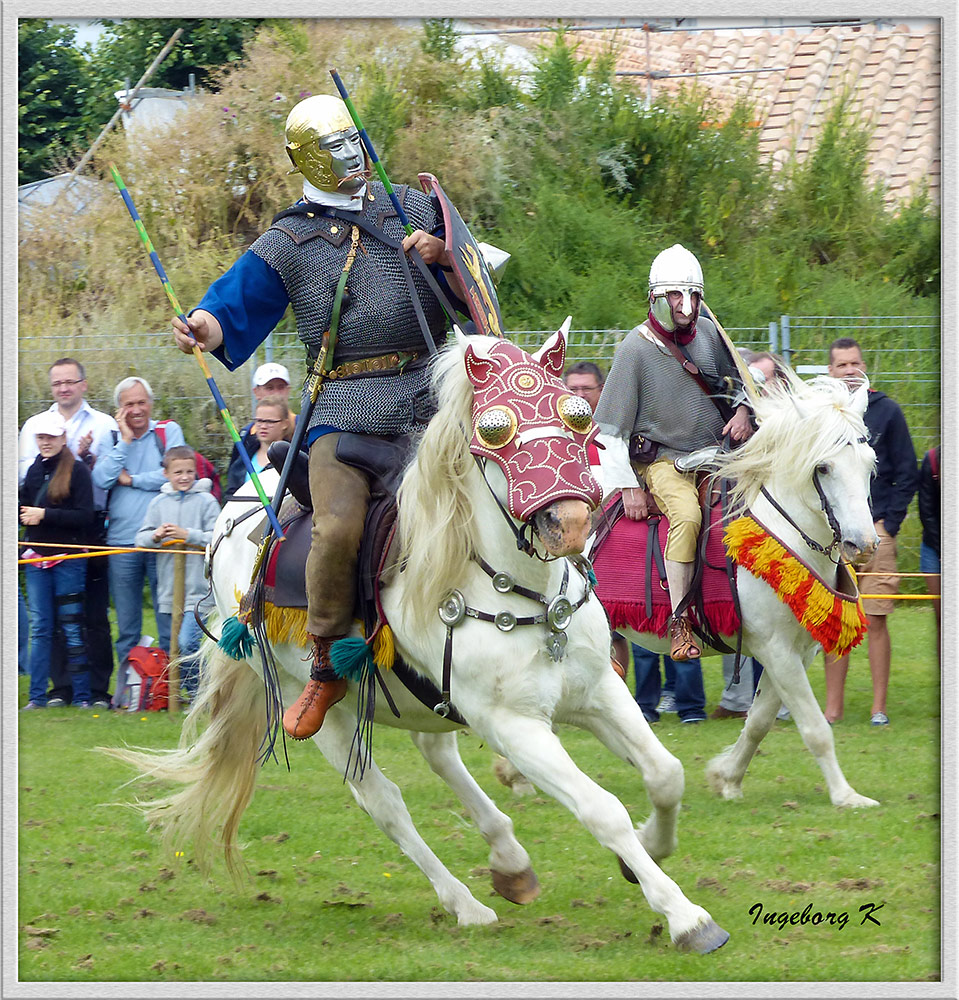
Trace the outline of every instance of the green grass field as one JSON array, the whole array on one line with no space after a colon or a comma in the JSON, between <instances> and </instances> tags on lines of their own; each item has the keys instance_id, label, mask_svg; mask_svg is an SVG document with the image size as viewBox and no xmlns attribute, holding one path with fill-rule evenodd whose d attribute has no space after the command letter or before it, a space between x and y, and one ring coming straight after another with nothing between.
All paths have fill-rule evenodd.
<instances>
[{"instance_id":1,"label":"green grass field","mask_svg":"<svg viewBox=\"0 0 959 1000\"><path fill-rule=\"evenodd\" d=\"M839 811L829 804L818 769L791 722L777 722L746 776L743 801L723 803L707 790L703 768L740 730L737 719L684 727L668 715L653 730L686 767L679 850L662 864L666 872L732 934L726 947L708 956L678 954L638 887L622 880L616 861L557 803L540 795L518 798L492 774L493 755L473 732L460 734L462 757L489 794L512 818L541 882L542 894L531 906L517 907L491 893L485 845L452 794L435 779L404 733L379 728L373 747L380 766L402 789L419 831L455 875L501 916L496 926L462 929L440 908L426 879L374 826L312 744L290 744L291 771L270 762L240 829L250 876L236 888L220 867L207 878L186 857L163 858L130 801L159 791L146 785L123 786L130 773L92 748L99 745L173 746L181 720L166 713L89 713L52 709L19 715L18 981L25 982L535 982L924 982L940 978L940 699L932 609L927 603L899 608L892 620L893 670L887 729L869 727L870 683L865 651L854 651L844 721L833 728L840 762L854 788L881 801L875 810ZM565 728L560 735L581 767L623 801L637 824L649 813L640 777L584 733ZM719 660L704 664L709 710L722 693ZM810 670L818 698L823 690L821 657ZM755 921L758 903L776 922ZM798 916L781 926L779 914Z\"/></svg>"}]
</instances>

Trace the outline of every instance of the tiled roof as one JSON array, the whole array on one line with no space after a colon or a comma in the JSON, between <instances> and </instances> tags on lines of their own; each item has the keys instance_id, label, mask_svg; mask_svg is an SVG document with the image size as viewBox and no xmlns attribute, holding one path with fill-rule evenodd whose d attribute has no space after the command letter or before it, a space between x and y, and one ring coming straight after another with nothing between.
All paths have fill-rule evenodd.
<instances>
[{"instance_id":1,"label":"tiled roof","mask_svg":"<svg viewBox=\"0 0 959 1000\"><path fill-rule=\"evenodd\" d=\"M694 74L724 103L746 94L756 105L761 154L777 167L794 155L801 160L813 146L825 119L837 99L848 88L853 112L873 128L868 157L870 177L885 186L887 201L893 203L911 195L922 181L927 181L931 198L938 202L940 185L940 37L938 20L931 19L924 29L912 30L904 24L882 29L871 23L814 29L804 33L788 27L751 33L734 29L662 32L612 28L577 32L571 37L581 56L591 56L614 49L618 71ZM687 79L635 79L640 93L675 92ZM551 22L535 19L483 20L483 29L546 26ZM542 34L509 34L508 41L531 49L544 42Z\"/></svg>"}]
</instances>

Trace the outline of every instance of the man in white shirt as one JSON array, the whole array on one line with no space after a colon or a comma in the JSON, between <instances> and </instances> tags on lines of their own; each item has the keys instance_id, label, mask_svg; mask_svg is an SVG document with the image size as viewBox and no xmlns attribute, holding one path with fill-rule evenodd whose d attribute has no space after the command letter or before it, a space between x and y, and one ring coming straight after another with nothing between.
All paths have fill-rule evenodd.
<instances>
[{"instance_id":1,"label":"man in white shirt","mask_svg":"<svg viewBox=\"0 0 959 1000\"><path fill-rule=\"evenodd\" d=\"M57 411L66 423L67 447L91 469L101 449L112 445L112 432L118 429L114 417L90 406L84 398L88 388L83 365L73 358L61 358L50 365L49 374L53 402L46 412ZM108 558L103 556L87 559L85 624L89 663L92 704L98 708L109 707L109 683L113 670L113 650L108 617L109 605ZM48 706L55 707L68 704L72 696L70 677L66 671L62 645L58 640L54 645L51 660L51 688ZM39 413L24 421L19 438L18 479L20 483L38 454L34 430ZM94 503L98 513L96 544L105 544L104 528L107 492L94 485Z\"/></svg>"}]
</instances>

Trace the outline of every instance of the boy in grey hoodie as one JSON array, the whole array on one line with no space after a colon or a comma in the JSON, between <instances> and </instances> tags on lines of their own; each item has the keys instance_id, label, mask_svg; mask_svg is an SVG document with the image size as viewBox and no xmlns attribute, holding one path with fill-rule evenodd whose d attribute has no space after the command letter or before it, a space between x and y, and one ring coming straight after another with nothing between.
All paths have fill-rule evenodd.
<instances>
[{"instance_id":1,"label":"boy in grey hoodie","mask_svg":"<svg viewBox=\"0 0 959 1000\"><path fill-rule=\"evenodd\" d=\"M168 448L162 460L166 481L159 494L150 501L135 541L136 546L162 548L171 544L204 547L211 541L213 528L220 509L210 491L212 482L207 478L196 480L196 454L187 445ZM180 670L181 681L188 696L195 696L198 684L197 652L202 634L193 611L198 602L200 616L205 617L214 606L209 586L203 575L203 560L195 556L185 558L185 598L183 619L179 634L179 654L183 659ZM160 645L169 653L172 624L174 560L171 555L157 557L158 594L156 614Z\"/></svg>"}]
</instances>

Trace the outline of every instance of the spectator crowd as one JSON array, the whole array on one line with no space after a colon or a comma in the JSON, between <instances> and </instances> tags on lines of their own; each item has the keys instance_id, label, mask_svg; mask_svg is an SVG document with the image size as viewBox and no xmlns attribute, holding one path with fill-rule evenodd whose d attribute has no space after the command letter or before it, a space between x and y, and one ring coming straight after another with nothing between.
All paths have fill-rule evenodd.
<instances>
[{"instance_id":1,"label":"spectator crowd","mask_svg":"<svg viewBox=\"0 0 959 1000\"><path fill-rule=\"evenodd\" d=\"M145 378L132 374L114 386L114 415L95 410L85 399L89 387L82 362L62 357L49 366L52 405L24 421L18 438L19 520L22 530L23 583L18 589L18 670L30 677L25 711L45 708L110 709L123 705L131 649L154 639L144 634L144 587L148 589L156 623L158 647L170 655L174 612L183 612L177 642L183 698L190 699L197 691L200 623L212 609L212 596L198 556L186 558L184 607L173 608L174 560L164 547L205 549L221 506L214 495L219 483L197 473L209 463L188 446L177 422L155 418L153 390ZM256 418L243 428L239 447L245 448L259 472L265 467L268 443L291 436L295 418L288 409L289 373L282 365L267 363L255 371ZM228 492L236 492L246 480L244 465L235 451L231 465ZM91 556L86 548L103 546L129 550ZM112 638L109 616L111 600L115 617L115 642Z\"/></svg>"},{"instance_id":2,"label":"spectator crowd","mask_svg":"<svg viewBox=\"0 0 959 1000\"><path fill-rule=\"evenodd\" d=\"M170 654L173 615L173 559L161 551L170 545L202 548L210 542L219 507L212 479L199 475L197 457L176 421L156 419L153 392L146 379L132 374L115 385L113 415L96 410L86 400L88 386L83 363L67 356L48 368L52 405L24 421L19 437L19 519L22 530L21 559L26 559L18 592L18 668L30 678L25 710L71 706L81 709L119 707L126 684L128 656L144 638L144 586L148 589L156 621L158 646ZM892 641L887 622L898 588L896 538L913 496L918 492L922 539L920 563L930 594L939 595L939 445L925 454L919 466L902 409L881 390L871 387L865 419L878 460L870 498L881 545L865 571L864 591L881 596L865 600L868 657L873 691L870 724L888 725L887 703ZM762 665L746 658L733 685L732 657L724 657L723 692L710 716L699 656L677 661L651 652L614 633L613 655L623 664L633 661L636 699L649 723L672 711L685 723L745 717L762 673ZM244 448L258 473L267 468L269 444L291 439L297 418L289 406L290 376L285 366L267 362L253 373L254 416L242 429L224 474L225 497L243 493L250 479L238 449ZM184 699L196 695L200 622L213 607L199 557L187 558L185 598L178 641ZM855 388L868 371L858 342L844 337L829 346L828 372ZM571 364L563 377L567 387L597 409L604 391L604 372L593 362ZM825 657L825 715L832 724L842 719L848 658ZM741 351L759 386L775 377L785 363L772 354ZM85 555L86 545L138 550L98 556ZM115 612L115 640L111 639L110 602ZM600 462L594 447L590 459L598 475ZM942 611L934 601L938 631Z\"/></svg>"}]
</instances>

